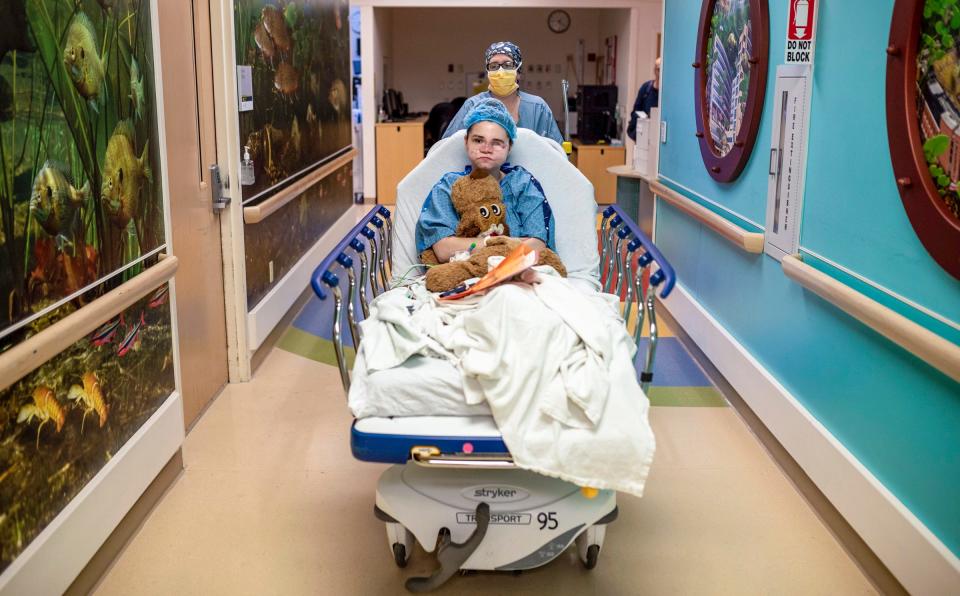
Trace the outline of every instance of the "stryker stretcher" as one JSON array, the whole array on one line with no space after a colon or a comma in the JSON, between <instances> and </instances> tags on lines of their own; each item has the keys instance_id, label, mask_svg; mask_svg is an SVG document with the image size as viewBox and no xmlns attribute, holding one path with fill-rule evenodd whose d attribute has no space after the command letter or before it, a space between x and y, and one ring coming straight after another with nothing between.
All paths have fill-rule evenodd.
<instances>
[{"instance_id":1,"label":"stryker stretcher","mask_svg":"<svg viewBox=\"0 0 960 596\"><path fill-rule=\"evenodd\" d=\"M617 517L616 492L583 487L515 468L509 452L491 416L418 416L402 418L366 418L355 420L350 436L353 455L363 461L394 464L380 478L376 493L375 515L386 524L388 542L397 565L405 567L415 540L428 552L436 550L440 566L430 578L410 578L407 589L424 592L441 584L459 570L517 570L533 568L549 562L575 541L582 563L593 569L603 544L606 525ZM673 269L650 240L618 206L607 207L601 215L599 247L593 187L570 162L557 144L521 128L508 161L524 166L540 182L555 216L557 252L568 268L568 278L584 291L606 291L622 296L625 324L635 323L634 339L639 347L646 345L640 381L645 391L650 385L657 342L655 289L665 298L676 283ZM350 391L351 376L345 355L343 327L347 327L355 347L362 341L358 322L369 315L368 303L417 264L413 231L429 189L446 172L462 170L467 161L462 131L434 146L425 160L399 184L395 211L375 205L316 268L311 283L320 300L334 299L332 335L339 371L345 391ZM646 342L641 337L645 324L650 333Z\"/></svg>"}]
</instances>

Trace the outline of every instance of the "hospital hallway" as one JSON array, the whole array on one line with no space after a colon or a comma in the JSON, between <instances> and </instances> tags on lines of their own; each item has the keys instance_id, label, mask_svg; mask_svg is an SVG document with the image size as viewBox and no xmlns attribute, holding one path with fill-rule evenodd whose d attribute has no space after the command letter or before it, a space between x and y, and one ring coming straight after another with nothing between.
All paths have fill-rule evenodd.
<instances>
[{"instance_id":1,"label":"hospital hallway","mask_svg":"<svg viewBox=\"0 0 960 596\"><path fill-rule=\"evenodd\" d=\"M94 590L99 595L148 594L403 594L406 577L429 574L436 562L417 546L406 569L394 566L381 523L373 515L375 482L385 466L353 460L349 447L350 413L345 406L330 343L324 337L323 304L314 298L307 304L248 383L229 385L189 432L183 445L184 469ZM664 335L659 346L650 418L657 440L657 451L644 498L618 494L619 518L611 524L596 569L585 571L573 547L546 566L520 574L482 573L453 577L437 594L865 594L878 593L666 325L660 325Z\"/></svg>"}]
</instances>

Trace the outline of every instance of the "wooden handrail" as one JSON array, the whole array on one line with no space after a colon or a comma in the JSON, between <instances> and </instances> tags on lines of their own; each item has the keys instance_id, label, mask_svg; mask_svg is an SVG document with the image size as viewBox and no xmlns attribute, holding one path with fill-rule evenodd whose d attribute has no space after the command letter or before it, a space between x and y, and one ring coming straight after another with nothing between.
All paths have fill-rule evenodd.
<instances>
[{"instance_id":1,"label":"wooden handrail","mask_svg":"<svg viewBox=\"0 0 960 596\"><path fill-rule=\"evenodd\" d=\"M352 161L357 154L357 150L351 147L348 151L306 175L289 186L281 190L261 203L243 209L244 222L248 224L257 224L317 183L346 164Z\"/></svg>"},{"instance_id":2,"label":"wooden handrail","mask_svg":"<svg viewBox=\"0 0 960 596\"><path fill-rule=\"evenodd\" d=\"M4 390L93 331L99 326L125 309L173 277L178 267L177 256L168 256L120 286L98 298L0 355L0 391Z\"/></svg>"},{"instance_id":3,"label":"wooden handrail","mask_svg":"<svg viewBox=\"0 0 960 596\"><path fill-rule=\"evenodd\" d=\"M960 382L960 347L885 306L869 298L845 284L803 262L796 256L787 255L781 263L785 275L838 308L953 379Z\"/></svg>"},{"instance_id":4,"label":"wooden handrail","mask_svg":"<svg viewBox=\"0 0 960 596\"><path fill-rule=\"evenodd\" d=\"M649 185L654 194L708 227L718 234L746 252L758 254L763 252L764 246L764 234L760 233L747 231L689 198L679 193L657 181L650 180Z\"/></svg>"}]
</instances>

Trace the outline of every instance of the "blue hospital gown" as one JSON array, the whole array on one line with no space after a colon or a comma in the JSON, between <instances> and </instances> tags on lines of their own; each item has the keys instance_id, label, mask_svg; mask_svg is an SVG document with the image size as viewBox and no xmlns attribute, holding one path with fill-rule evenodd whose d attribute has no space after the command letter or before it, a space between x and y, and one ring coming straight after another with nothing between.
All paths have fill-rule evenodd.
<instances>
[{"instance_id":1,"label":"blue hospital gown","mask_svg":"<svg viewBox=\"0 0 960 596\"><path fill-rule=\"evenodd\" d=\"M519 91L520 99L518 127L530 129L540 135L551 139L562 144L563 138L551 111L549 107L543 99L538 96ZM464 122L468 113L481 100L492 97L497 98L491 92L485 91L467 99L448 126L443 135L444 139L456 132L465 128Z\"/></svg>"},{"instance_id":2,"label":"blue hospital gown","mask_svg":"<svg viewBox=\"0 0 960 596\"><path fill-rule=\"evenodd\" d=\"M504 175L500 182L510 235L517 238L525 237L541 239L549 248L555 250L554 224L553 215L539 182L524 168L506 163L500 168ZM416 226L415 238L418 255L440 240L454 235L459 222L459 217L453 206L450 196L453 184L457 179L469 173L472 168L468 165L464 172L447 172L434 186L427 197Z\"/></svg>"}]
</instances>

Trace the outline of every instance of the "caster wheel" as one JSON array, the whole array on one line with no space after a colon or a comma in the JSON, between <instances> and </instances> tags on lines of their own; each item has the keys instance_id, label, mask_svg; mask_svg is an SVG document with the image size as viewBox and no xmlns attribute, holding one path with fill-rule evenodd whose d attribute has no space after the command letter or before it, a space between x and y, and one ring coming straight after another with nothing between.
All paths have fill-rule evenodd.
<instances>
[{"instance_id":1,"label":"caster wheel","mask_svg":"<svg viewBox=\"0 0 960 596\"><path fill-rule=\"evenodd\" d=\"M588 547L585 559L584 558L583 563L586 569L591 570L596 567L600 550L600 545L592 545Z\"/></svg>"},{"instance_id":2,"label":"caster wheel","mask_svg":"<svg viewBox=\"0 0 960 596\"><path fill-rule=\"evenodd\" d=\"M394 543L392 546L393 553L395 562L398 567L402 568L406 567L407 563L407 557L405 545L398 543Z\"/></svg>"}]
</instances>

